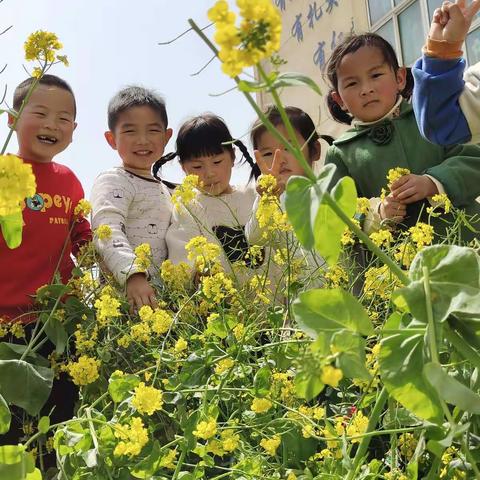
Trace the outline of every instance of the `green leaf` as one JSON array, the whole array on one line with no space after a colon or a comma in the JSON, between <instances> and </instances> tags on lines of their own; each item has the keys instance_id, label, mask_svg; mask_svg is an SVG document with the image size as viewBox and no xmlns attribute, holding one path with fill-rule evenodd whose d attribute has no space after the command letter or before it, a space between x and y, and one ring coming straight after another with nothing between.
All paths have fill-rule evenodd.
<instances>
[{"instance_id":1,"label":"green leaf","mask_svg":"<svg viewBox=\"0 0 480 480\"><path fill-rule=\"evenodd\" d=\"M475 414L480 414L480 396L448 374L439 364L431 363L426 363L423 369L424 374L428 382L433 386L440 397L448 403L457 406L462 410Z\"/></svg>"},{"instance_id":2,"label":"green leaf","mask_svg":"<svg viewBox=\"0 0 480 480\"><path fill-rule=\"evenodd\" d=\"M328 204L323 201L323 196L324 192L320 191L319 206L315 219L313 228L315 248L330 266L336 264L340 253L342 249L341 240L342 235L346 227L345 223L341 220ZM351 219L355 213L357 196L355 184L351 177L343 177L333 189L331 194L333 199L344 213Z\"/></svg>"},{"instance_id":3,"label":"green leaf","mask_svg":"<svg viewBox=\"0 0 480 480\"><path fill-rule=\"evenodd\" d=\"M39 469L37 468L35 468L33 472L27 474L25 478L25 480L42 480L42 475Z\"/></svg>"},{"instance_id":4,"label":"green leaf","mask_svg":"<svg viewBox=\"0 0 480 480\"><path fill-rule=\"evenodd\" d=\"M23 219L21 210L19 212L9 215L4 216L0 216L0 228L6 244L10 249L14 249L20 246L22 241Z\"/></svg>"},{"instance_id":5,"label":"green leaf","mask_svg":"<svg viewBox=\"0 0 480 480\"><path fill-rule=\"evenodd\" d=\"M260 368L255 375L254 380L254 385L255 395L258 397L263 397L269 394L270 389L271 385L271 372L269 367L265 366Z\"/></svg>"},{"instance_id":6,"label":"green leaf","mask_svg":"<svg viewBox=\"0 0 480 480\"><path fill-rule=\"evenodd\" d=\"M351 294L339 288L334 289L314 289L301 293L297 299L293 302L293 308L294 316L300 328L315 340L322 331L332 336L337 331L345 329L351 332L355 332L365 336L372 335L374 331L371 321L366 311L357 299Z\"/></svg>"},{"instance_id":7,"label":"green leaf","mask_svg":"<svg viewBox=\"0 0 480 480\"><path fill-rule=\"evenodd\" d=\"M22 360L0 360L0 393L8 403L16 405L24 409L31 415L37 415L47 400L50 394L52 386L54 373L52 369L30 364Z\"/></svg>"},{"instance_id":8,"label":"green leaf","mask_svg":"<svg viewBox=\"0 0 480 480\"><path fill-rule=\"evenodd\" d=\"M308 178L299 176L294 176L289 179L286 189L285 206L288 218L300 243L307 249L312 250L315 240L312 226L317 214L319 207L335 173L336 166L332 164L324 166L317 179L313 184Z\"/></svg>"},{"instance_id":9,"label":"green leaf","mask_svg":"<svg viewBox=\"0 0 480 480\"><path fill-rule=\"evenodd\" d=\"M53 317L49 319L44 330L47 336L50 340L55 346L55 351L60 355L64 353L68 340L68 335L64 326L58 319Z\"/></svg>"},{"instance_id":10,"label":"green leaf","mask_svg":"<svg viewBox=\"0 0 480 480\"><path fill-rule=\"evenodd\" d=\"M313 248L314 242L314 238L310 219L311 215L311 208L315 198L312 198L312 182L306 177L295 176L290 178L287 184L285 200L285 207L289 221L294 229L296 236L302 245L309 250Z\"/></svg>"},{"instance_id":11,"label":"green leaf","mask_svg":"<svg viewBox=\"0 0 480 480\"><path fill-rule=\"evenodd\" d=\"M38 423L38 429L41 433L45 434L49 431L50 425L50 419L48 416L45 416L41 417Z\"/></svg>"},{"instance_id":12,"label":"green leaf","mask_svg":"<svg viewBox=\"0 0 480 480\"><path fill-rule=\"evenodd\" d=\"M480 314L480 261L478 256L471 248L443 245L436 245L422 250L414 259L409 274L412 281L410 285L395 292L392 297L395 303L399 308L408 309L416 319L423 323L427 323L426 303L427 301L423 283L424 279L423 267L427 268L429 272L433 317L436 323L444 322L452 313L461 318L479 322Z\"/></svg>"},{"instance_id":13,"label":"green leaf","mask_svg":"<svg viewBox=\"0 0 480 480\"><path fill-rule=\"evenodd\" d=\"M385 337L381 342L379 357L380 375L387 390L393 398L418 417L439 424L443 421L443 413L440 401L435 391L427 381L422 372L425 361L423 356L424 342L424 335L409 331L408 327L404 327L399 332Z\"/></svg>"},{"instance_id":14,"label":"green leaf","mask_svg":"<svg viewBox=\"0 0 480 480\"><path fill-rule=\"evenodd\" d=\"M7 480L25 480L28 474L34 473L35 469L33 456L30 452L26 452L24 445L5 445L0 447L0 478Z\"/></svg>"},{"instance_id":15,"label":"green leaf","mask_svg":"<svg viewBox=\"0 0 480 480\"><path fill-rule=\"evenodd\" d=\"M296 376L294 381L296 394L299 398L303 398L309 401L316 397L324 388L325 385L321 382L320 377L320 369L309 369L298 372Z\"/></svg>"},{"instance_id":16,"label":"green leaf","mask_svg":"<svg viewBox=\"0 0 480 480\"><path fill-rule=\"evenodd\" d=\"M0 345L0 360L19 360L22 356L28 347L27 345L15 344L6 342L2 342ZM46 367L50 365L49 361L43 357L35 353L30 350L27 354L24 360L30 363Z\"/></svg>"},{"instance_id":17,"label":"green leaf","mask_svg":"<svg viewBox=\"0 0 480 480\"><path fill-rule=\"evenodd\" d=\"M366 366L365 346L366 342L364 338L358 334L347 330L341 330L333 335L331 341L332 348L336 351L340 352L339 360L339 365L345 377L353 379L370 380L371 376Z\"/></svg>"},{"instance_id":18,"label":"green leaf","mask_svg":"<svg viewBox=\"0 0 480 480\"><path fill-rule=\"evenodd\" d=\"M8 432L10 428L11 418L11 413L7 403L6 402L2 395L0 395L0 435Z\"/></svg>"},{"instance_id":19,"label":"green leaf","mask_svg":"<svg viewBox=\"0 0 480 480\"><path fill-rule=\"evenodd\" d=\"M273 82L272 88L292 87L301 87L306 86L316 93L321 96L322 94L321 90L319 86L314 80L307 76L298 73L290 72L285 72L278 75L276 79Z\"/></svg>"},{"instance_id":20,"label":"green leaf","mask_svg":"<svg viewBox=\"0 0 480 480\"><path fill-rule=\"evenodd\" d=\"M136 375L130 374L123 375L119 374L113 374L110 378L108 387L108 391L113 401L117 403L121 402L130 396L132 394L130 392L140 383L140 379Z\"/></svg>"},{"instance_id":21,"label":"green leaf","mask_svg":"<svg viewBox=\"0 0 480 480\"><path fill-rule=\"evenodd\" d=\"M133 477L143 479L150 479L160 468L162 457L160 445L158 441L155 441L151 450L147 457L140 462L134 465L130 470Z\"/></svg>"}]
</instances>

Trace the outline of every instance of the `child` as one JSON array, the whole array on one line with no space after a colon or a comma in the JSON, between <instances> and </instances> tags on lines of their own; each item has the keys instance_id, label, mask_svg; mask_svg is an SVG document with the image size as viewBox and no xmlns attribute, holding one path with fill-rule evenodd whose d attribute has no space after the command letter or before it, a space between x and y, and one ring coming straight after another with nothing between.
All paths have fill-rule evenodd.
<instances>
[{"instance_id":1,"label":"child","mask_svg":"<svg viewBox=\"0 0 480 480\"><path fill-rule=\"evenodd\" d=\"M337 167L335 180L347 175L354 179L359 196L370 198L380 196L390 169L400 167L409 169L411 173L403 176L391 184L391 192L383 201L377 200L379 220L390 219L408 226L415 224L419 216L425 218L426 214L424 202L437 194L446 193L455 207L464 209L471 215L480 213L480 205L474 200L480 193L480 148L476 146L457 146L446 149L431 144L422 138L418 130L412 108L401 96L407 82L405 69L399 67L394 50L387 41L375 34L364 34L351 36L335 49L328 65L328 76L332 89L330 93L330 111L337 120L353 124L353 128L337 139L327 152L326 163L334 163ZM446 228L442 218L432 218L431 222L439 233ZM472 231L465 231L463 240L472 239Z\"/></svg>"},{"instance_id":2,"label":"child","mask_svg":"<svg viewBox=\"0 0 480 480\"><path fill-rule=\"evenodd\" d=\"M102 225L108 225L112 232L110 239L95 239L95 245L106 266L121 286L126 286L126 296L132 307L139 309L144 305L157 306L155 292L150 283L146 272L141 271L135 264L135 247L145 243L150 245L153 264L158 266L167 256L165 233L170 223L171 213L170 195L165 185L156 181L151 174L152 164L163 155L164 149L172 134L172 130L168 126L168 120L164 101L152 91L138 86L132 86L119 91L111 100L108 107L108 128L105 137L109 145L118 152L122 162L122 166L111 169L99 175L93 186L91 199L92 205L92 224L95 229Z\"/></svg>"},{"instance_id":3,"label":"child","mask_svg":"<svg viewBox=\"0 0 480 480\"><path fill-rule=\"evenodd\" d=\"M275 177L277 185L276 193L282 203L286 184L289 178L294 175L305 175L304 170L296 159L280 141L270 133L259 118L253 125L251 133L251 142L255 151L255 157L263 175L269 174ZM318 135L311 117L301 109L287 105L285 110L295 132L298 142L302 147L302 151L310 166L320 158L321 148L319 139L324 137ZM290 246L296 258L302 257L304 262L308 265L309 276L320 267L324 267L324 260L312 252L305 252L288 236L283 241L277 237L274 241L275 245L269 246ZM254 206L254 213L246 228L247 239L250 245L264 245L266 241L265 232L259 225L257 214L260 204L260 195L257 195ZM268 119L285 138L289 137L287 130L283 123L279 110L274 106L269 106L264 113ZM278 284L279 272L272 272ZM268 257L265 263L269 263ZM327 141L331 137L326 137Z\"/></svg>"},{"instance_id":4,"label":"child","mask_svg":"<svg viewBox=\"0 0 480 480\"><path fill-rule=\"evenodd\" d=\"M209 242L221 245L223 252L221 262L224 268L228 268L231 262L243 260L247 249L244 233L244 227L251 215L254 198L254 189L234 187L230 183L235 157L234 145L238 147L251 167L253 176L257 171L257 167L242 142L238 140L234 141L224 121L218 116L208 113L190 119L181 126L176 143L176 152L161 159L154 167L155 171L166 162L178 156L182 168L187 175L198 175L201 188L194 201L182 208L174 210L171 225L167 233L168 258L174 263L185 262L192 264L188 259L185 247L190 240L197 236L205 236Z\"/></svg>"},{"instance_id":5,"label":"child","mask_svg":"<svg viewBox=\"0 0 480 480\"><path fill-rule=\"evenodd\" d=\"M458 0L454 3L444 1L442 7L435 10L427 42L423 50L424 56L416 62L413 71L415 82L413 101L414 109L420 131L429 141L442 145L450 145L458 143L478 143L480 139L480 97L478 93L480 84L480 63L475 64L466 70L464 76L465 62L462 58L461 48L470 27L473 18L480 9L480 0L474 0L467 8L465 0Z\"/></svg>"},{"instance_id":6,"label":"child","mask_svg":"<svg viewBox=\"0 0 480 480\"><path fill-rule=\"evenodd\" d=\"M79 247L91 238L90 225L86 219L73 217L75 208L84 195L83 189L78 179L69 168L53 161L54 157L66 149L71 142L75 127L76 105L72 89L65 81L53 75L44 75L39 81L15 127L19 148L18 156L31 165L36 178L37 192L33 197L26 199L23 211L23 242L18 248L10 250L0 235L0 318L28 323L35 319L33 297L40 286L51 283L57 271L65 283L69 280L74 265L70 254L77 254ZM13 100L13 108L18 112L35 78L29 78L16 87ZM9 114L8 121L11 127L14 122L14 117Z\"/></svg>"},{"instance_id":7,"label":"child","mask_svg":"<svg viewBox=\"0 0 480 480\"><path fill-rule=\"evenodd\" d=\"M74 215L75 208L84 195L80 182L70 169L53 161L54 157L66 149L72 140L72 134L75 129L76 105L72 89L64 80L53 75L44 75L38 82L15 127L19 147L18 156L31 165L36 178L37 192L33 197L26 199L23 214L23 243L17 248L10 251L0 235L0 317L9 322L29 323L25 327L25 338L21 340L13 338L12 343L28 342L35 328L34 295L40 286L51 283L56 273L60 274L62 281L66 283L70 277L74 266L71 255L77 253L80 247L92 237L88 220ZM75 402L78 397L76 387L62 375L54 380L50 396L40 415L49 415L52 424L72 418ZM0 437L0 445L16 445L24 435L22 430L24 411L11 405L12 419L10 430ZM29 78L18 85L14 92L13 107L18 112L35 78ZM37 352L45 358L55 349L49 340L43 342ZM55 453L43 456L44 469L55 466ZM9 115L8 122L11 127L14 123L14 117Z\"/></svg>"}]
</instances>

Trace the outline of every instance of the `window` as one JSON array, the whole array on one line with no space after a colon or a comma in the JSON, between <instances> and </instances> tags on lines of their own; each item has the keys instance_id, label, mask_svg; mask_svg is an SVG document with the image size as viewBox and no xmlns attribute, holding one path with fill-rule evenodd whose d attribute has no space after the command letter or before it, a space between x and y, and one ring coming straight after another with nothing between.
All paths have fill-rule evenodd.
<instances>
[{"instance_id":1,"label":"window","mask_svg":"<svg viewBox=\"0 0 480 480\"><path fill-rule=\"evenodd\" d=\"M443 0L366 0L369 22L371 31L379 34L393 45L402 65L411 66L419 56L430 26L430 22L435 9L441 6ZM480 61L480 12L475 18L466 40L464 51L468 63L472 64Z\"/></svg>"}]
</instances>

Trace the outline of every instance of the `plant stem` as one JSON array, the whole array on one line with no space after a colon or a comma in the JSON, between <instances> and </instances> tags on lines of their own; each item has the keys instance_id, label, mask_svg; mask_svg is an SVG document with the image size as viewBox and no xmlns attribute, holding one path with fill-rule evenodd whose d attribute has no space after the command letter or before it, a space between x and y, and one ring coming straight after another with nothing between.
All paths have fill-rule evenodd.
<instances>
[{"instance_id":1,"label":"plant stem","mask_svg":"<svg viewBox=\"0 0 480 480\"><path fill-rule=\"evenodd\" d=\"M175 469L173 476L172 475L172 480L177 480L179 474L183 465L186 455L186 450L185 445L181 452L180 456Z\"/></svg>"},{"instance_id":2,"label":"plant stem","mask_svg":"<svg viewBox=\"0 0 480 480\"><path fill-rule=\"evenodd\" d=\"M431 301L431 291L429 281L429 272L428 267L423 267L424 284L424 288L426 299L426 310L428 323L427 334L427 339L432 363L440 364L438 352L437 348L437 344L435 326Z\"/></svg>"},{"instance_id":3,"label":"plant stem","mask_svg":"<svg viewBox=\"0 0 480 480\"><path fill-rule=\"evenodd\" d=\"M367 432L371 432L375 430L383 410L385 404L388 398L388 393L385 386L381 391L378 397L374 408L371 413L367 429ZM354 458L353 466L345 480L355 480L357 472L361 465L372 437L368 436L363 438L360 443Z\"/></svg>"}]
</instances>

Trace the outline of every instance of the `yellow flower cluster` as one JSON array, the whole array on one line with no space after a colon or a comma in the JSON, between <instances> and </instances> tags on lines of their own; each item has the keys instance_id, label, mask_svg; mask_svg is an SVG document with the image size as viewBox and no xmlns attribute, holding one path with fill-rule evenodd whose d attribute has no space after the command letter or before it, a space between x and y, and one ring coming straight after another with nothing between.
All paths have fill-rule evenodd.
<instances>
[{"instance_id":1,"label":"yellow flower cluster","mask_svg":"<svg viewBox=\"0 0 480 480\"><path fill-rule=\"evenodd\" d=\"M347 227L346 227L342 235L341 240L341 244L344 246L350 245L354 245L355 243L355 238L356 238L353 232ZM354 223L360 228L360 224L358 220L354 218L352 221Z\"/></svg>"},{"instance_id":2,"label":"yellow flower cluster","mask_svg":"<svg viewBox=\"0 0 480 480\"><path fill-rule=\"evenodd\" d=\"M187 175L181 185L178 186L174 191L172 195L171 200L177 211L183 206L187 206L196 198L197 194L197 190L200 186L199 177L196 175Z\"/></svg>"},{"instance_id":3,"label":"yellow flower cluster","mask_svg":"<svg viewBox=\"0 0 480 480\"><path fill-rule=\"evenodd\" d=\"M94 330L88 334L85 333L78 329L74 332L75 340L75 346L77 353L82 353L87 352L91 350L95 347L98 336L98 331L95 327Z\"/></svg>"},{"instance_id":4,"label":"yellow flower cluster","mask_svg":"<svg viewBox=\"0 0 480 480\"><path fill-rule=\"evenodd\" d=\"M281 442L281 438L279 435L275 435L269 439L265 439L267 438L261 440L260 444L264 449L267 453L267 454L271 456L275 456L277 448L278 448Z\"/></svg>"},{"instance_id":5,"label":"yellow flower cluster","mask_svg":"<svg viewBox=\"0 0 480 480\"><path fill-rule=\"evenodd\" d=\"M134 251L136 256L134 263L137 268L137 270L141 272L145 272L149 268L151 264L151 247L149 243L144 243L137 246Z\"/></svg>"},{"instance_id":6,"label":"yellow flower cluster","mask_svg":"<svg viewBox=\"0 0 480 480\"><path fill-rule=\"evenodd\" d=\"M146 386L144 382L140 382L138 386L134 390L134 396L132 400L132 404L135 409L139 412L143 414L152 415L156 411L161 410L163 405L163 393L159 390L155 388L150 386Z\"/></svg>"},{"instance_id":7,"label":"yellow flower cluster","mask_svg":"<svg viewBox=\"0 0 480 480\"><path fill-rule=\"evenodd\" d=\"M173 470L177 467L174 463L175 459L176 461L177 451L173 449L169 449L166 454L161 458L159 466L161 467Z\"/></svg>"},{"instance_id":8,"label":"yellow flower cluster","mask_svg":"<svg viewBox=\"0 0 480 480\"><path fill-rule=\"evenodd\" d=\"M291 227L288 221L286 213L281 210L278 199L276 196L268 192L266 188L261 195L256 213L256 218L261 229L263 229L262 237L266 239L270 236L271 233L278 231L290 231Z\"/></svg>"},{"instance_id":9,"label":"yellow flower cluster","mask_svg":"<svg viewBox=\"0 0 480 480\"><path fill-rule=\"evenodd\" d=\"M102 293L100 298L96 300L94 305L96 309L97 313L97 318L100 324L105 323L108 319L118 317L120 314L120 302L118 299L114 298L108 292Z\"/></svg>"},{"instance_id":10,"label":"yellow flower cluster","mask_svg":"<svg viewBox=\"0 0 480 480\"><path fill-rule=\"evenodd\" d=\"M388 171L387 178L389 189L391 186L394 182L402 177L411 173L409 169L405 168L397 167L398 168L391 169Z\"/></svg>"},{"instance_id":11,"label":"yellow flower cluster","mask_svg":"<svg viewBox=\"0 0 480 480\"><path fill-rule=\"evenodd\" d=\"M220 48L218 56L222 63L222 69L227 75L234 77L241 73L244 67L256 65L261 60L270 56L279 49L282 26L280 13L274 6L270 0L236 0L242 20L240 26L235 25L236 15L230 11L226 0L220 0L208 11L208 18L217 26L214 38Z\"/></svg>"},{"instance_id":12,"label":"yellow flower cluster","mask_svg":"<svg viewBox=\"0 0 480 480\"><path fill-rule=\"evenodd\" d=\"M394 255L395 259L399 262L404 266L408 268L411 264L414 258L417 253L417 249L413 245L411 242L401 243L397 248L397 250Z\"/></svg>"},{"instance_id":13,"label":"yellow flower cluster","mask_svg":"<svg viewBox=\"0 0 480 480\"><path fill-rule=\"evenodd\" d=\"M156 308L153 310L149 305L143 305L139 311L139 315L142 321L148 323L150 327L153 332L159 335L166 333L170 328L173 322L173 319L169 312L160 308Z\"/></svg>"},{"instance_id":14,"label":"yellow flower cluster","mask_svg":"<svg viewBox=\"0 0 480 480\"><path fill-rule=\"evenodd\" d=\"M272 407L273 403L269 400L265 398L254 398L250 407L253 412L258 413L262 413L266 412Z\"/></svg>"},{"instance_id":15,"label":"yellow flower cluster","mask_svg":"<svg viewBox=\"0 0 480 480\"><path fill-rule=\"evenodd\" d=\"M393 238L392 233L388 230L385 229L381 229L376 232L374 232L370 234L370 238L375 244L376 245L380 247L384 246L387 247L393 242Z\"/></svg>"},{"instance_id":16,"label":"yellow flower cluster","mask_svg":"<svg viewBox=\"0 0 480 480\"><path fill-rule=\"evenodd\" d=\"M343 418L338 419L335 426L336 433L340 436L345 434L350 437L361 435L367 431L369 419L361 411L357 411L353 418L349 420L347 425ZM359 443L361 438L356 438L351 440L352 443Z\"/></svg>"},{"instance_id":17,"label":"yellow flower cluster","mask_svg":"<svg viewBox=\"0 0 480 480\"><path fill-rule=\"evenodd\" d=\"M201 438L207 440L215 435L217 431L217 424L215 418L210 417L206 421L202 421L197 424L197 428L192 432L197 438Z\"/></svg>"},{"instance_id":18,"label":"yellow flower cluster","mask_svg":"<svg viewBox=\"0 0 480 480\"><path fill-rule=\"evenodd\" d=\"M420 222L419 222L414 226L408 229L412 240L416 245L418 250L427 245L431 244L433 240L434 231L433 226Z\"/></svg>"},{"instance_id":19,"label":"yellow flower cluster","mask_svg":"<svg viewBox=\"0 0 480 480\"><path fill-rule=\"evenodd\" d=\"M335 388L337 388L341 379L343 378L343 374L341 370L330 365L329 365L322 368L321 376L321 380L323 384L329 385Z\"/></svg>"},{"instance_id":20,"label":"yellow flower cluster","mask_svg":"<svg viewBox=\"0 0 480 480\"><path fill-rule=\"evenodd\" d=\"M85 216L89 215L92 209L91 204L85 199L80 199L74 210L74 215L78 217L81 216Z\"/></svg>"},{"instance_id":21,"label":"yellow flower cluster","mask_svg":"<svg viewBox=\"0 0 480 480\"><path fill-rule=\"evenodd\" d=\"M209 243L204 236L195 236L185 245L185 249L187 252L187 258L194 263L195 267L198 271L203 272L211 265L219 261L220 252L221 252L220 246L213 243Z\"/></svg>"},{"instance_id":22,"label":"yellow flower cluster","mask_svg":"<svg viewBox=\"0 0 480 480\"><path fill-rule=\"evenodd\" d=\"M139 455L144 446L148 443L148 433L143 424L142 419L136 417L131 420L130 425L116 425L114 433L116 437L122 440L118 443L113 452L115 456L120 456L124 455L135 456Z\"/></svg>"},{"instance_id":23,"label":"yellow flower cluster","mask_svg":"<svg viewBox=\"0 0 480 480\"><path fill-rule=\"evenodd\" d=\"M451 201L445 193L441 194L437 194L432 197L431 201L435 203L435 207L441 206L444 210L445 213L449 213L451 211L452 205ZM432 207L430 207L426 210L430 213L430 208Z\"/></svg>"},{"instance_id":24,"label":"yellow flower cluster","mask_svg":"<svg viewBox=\"0 0 480 480\"><path fill-rule=\"evenodd\" d=\"M327 270L325 274L325 278L327 281L329 286L334 287L338 287L347 284L349 280L348 272L339 264L337 264L332 266Z\"/></svg>"},{"instance_id":25,"label":"yellow flower cluster","mask_svg":"<svg viewBox=\"0 0 480 480\"><path fill-rule=\"evenodd\" d=\"M41 62L53 63L56 60L60 61L68 66L67 57L56 55L57 51L62 49L63 46L58 39L57 35L53 33L40 30L30 34L24 45L25 57L27 61L37 60Z\"/></svg>"},{"instance_id":26,"label":"yellow flower cluster","mask_svg":"<svg viewBox=\"0 0 480 480\"><path fill-rule=\"evenodd\" d=\"M238 434L235 433L233 429L228 429L221 432L220 437L220 441L216 439L213 439L209 441L206 447L207 452L213 453L215 455L223 457L226 454L234 451L238 446L240 442L240 438Z\"/></svg>"},{"instance_id":27,"label":"yellow flower cluster","mask_svg":"<svg viewBox=\"0 0 480 480\"><path fill-rule=\"evenodd\" d=\"M220 375L225 372L229 370L234 366L234 362L232 358L227 358L220 360L215 367L215 374Z\"/></svg>"},{"instance_id":28,"label":"yellow flower cluster","mask_svg":"<svg viewBox=\"0 0 480 480\"><path fill-rule=\"evenodd\" d=\"M363 197L359 197L358 199L357 197L357 203L356 212L360 214L367 215L370 209L370 202L368 198Z\"/></svg>"},{"instance_id":29,"label":"yellow flower cluster","mask_svg":"<svg viewBox=\"0 0 480 480\"><path fill-rule=\"evenodd\" d=\"M111 228L109 225L103 224L96 229L95 233L98 239L101 240L106 240L111 238L112 232Z\"/></svg>"},{"instance_id":30,"label":"yellow flower cluster","mask_svg":"<svg viewBox=\"0 0 480 480\"><path fill-rule=\"evenodd\" d=\"M185 351L188 347L188 342L182 337L180 337L175 344L174 348L174 352L177 354L179 354Z\"/></svg>"},{"instance_id":31,"label":"yellow flower cluster","mask_svg":"<svg viewBox=\"0 0 480 480\"><path fill-rule=\"evenodd\" d=\"M371 267L365 272L364 293L367 298L372 298L376 295L385 300L389 299L394 288L396 288L400 283L396 277L391 272L388 267L389 266L384 265L381 267Z\"/></svg>"},{"instance_id":32,"label":"yellow flower cluster","mask_svg":"<svg viewBox=\"0 0 480 480\"><path fill-rule=\"evenodd\" d=\"M217 304L219 303L228 296L233 296L236 292L231 279L226 276L224 272L220 272L210 276L206 276L202 278L202 290L205 296L212 301Z\"/></svg>"},{"instance_id":33,"label":"yellow flower cluster","mask_svg":"<svg viewBox=\"0 0 480 480\"><path fill-rule=\"evenodd\" d=\"M185 262L181 262L177 264L173 264L170 260L166 260L162 262L160 269L160 275L162 279L167 286L173 290L184 290L191 277L191 269L189 265Z\"/></svg>"},{"instance_id":34,"label":"yellow flower cluster","mask_svg":"<svg viewBox=\"0 0 480 480\"><path fill-rule=\"evenodd\" d=\"M36 183L34 174L33 174L31 165L24 163L18 156L7 154L9 155L0 155L0 216L5 216L15 214L21 212L22 203L26 197L33 196L36 191Z\"/></svg>"},{"instance_id":35,"label":"yellow flower cluster","mask_svg":"<svg viewBox=\"0 0 480 480\"><path fill-rule=\"evenodd\" d=\"M87 385L96 381L99 377L99 373L100 361L90 357L82 355L79 358L77 362L71 362L65 367L76 385L81 386Z\"/></svg>"}]
</instances>

